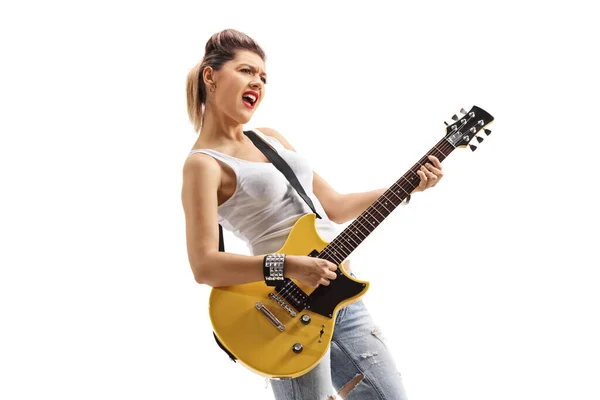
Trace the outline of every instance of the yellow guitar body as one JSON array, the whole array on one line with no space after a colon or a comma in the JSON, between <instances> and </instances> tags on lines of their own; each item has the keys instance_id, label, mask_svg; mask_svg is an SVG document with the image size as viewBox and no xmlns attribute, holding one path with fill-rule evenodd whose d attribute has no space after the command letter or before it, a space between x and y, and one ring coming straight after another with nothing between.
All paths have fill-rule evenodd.
<instances>
[{"instance_id":1,"label":"yellow guitar body","mask_svg":"<svg viewBox=\"0 0 600 400\"><path fill-rule=\"evenodd\" d=\"M215 288L211 290L209 301L209 314L215 335L224 347L242 364L258 374L272 378L293 378L305 374L318 364L327 351L332 338L337 314L340 309L359 300L369 288L369 282L358 280L347 274L340 263L338 278L332 281L330 286L320 286L316 289L303 285L296 281L292 281L308 298L304 306L299 309L293 307L289 301L283 301L287 309L269 295L275 294L280 300L290 289L285 290L279 295L273 286L267 286L264 281L241 285ZM321 252L328 244L319 235L315 226L316 214L307 214L299 219L292 229L284 245L277 253L292 255L308 255L316 251ZM315 291L315 298L310 297Z\"/></svg>"}]
</instances>

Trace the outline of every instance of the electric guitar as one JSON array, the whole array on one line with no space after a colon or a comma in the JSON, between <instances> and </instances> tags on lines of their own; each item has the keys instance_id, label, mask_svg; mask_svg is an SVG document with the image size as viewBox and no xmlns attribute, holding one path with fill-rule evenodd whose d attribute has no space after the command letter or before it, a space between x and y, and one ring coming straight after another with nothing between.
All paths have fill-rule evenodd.
<instances>
[{"instance_id":1,"label":"electric guitar","mask_svg":"<svg viewBox=\"0 0 600 400\"><path fill-rule=\"evenodd\" d=\"M309 372L324 356L331 342L337 314L340 309L359 300L369 290L369 282L356 279L345 272L342 263L352 252L419 184L420 178L416 171L429 160L427 155L435 155L441 162L457 147L476 149L476 145L469 144L475 137L480 143L484 138L476 135L482 128L488 136L492 131L485 128L494 118L476 105L468 112L461 109L462 117L453 116L454 124L447 124L445 137L440 141L381 196L328 244L319 235L315 227L316 215L312 213L302 216L294 225L282 248L277 253L292 255L306 255L325 259L338 265L337 276L328 286L308 287L292 279L286 279L282 286L274 287L261 282L226 287L212 288L209 300L209 313L215 336L223 349L245 366L256 373L271 378L294 378Z\"/></svg>"}]
</instances>

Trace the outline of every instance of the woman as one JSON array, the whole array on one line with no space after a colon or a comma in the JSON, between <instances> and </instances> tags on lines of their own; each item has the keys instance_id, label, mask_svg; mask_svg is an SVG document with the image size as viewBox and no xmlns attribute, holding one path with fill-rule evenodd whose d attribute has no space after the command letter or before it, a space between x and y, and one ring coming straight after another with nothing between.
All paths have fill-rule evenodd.
<instances>
[{"instance_id":1,"label":"woman","mask_svg":"<svg viewBox=\"0 0 600 400\"><path fill-rule=\"evenodd\" d=\"M214 287L237 285L265 280L262 263L265 255L279 250L297 219L311 211L280 171L273 167L263 154L243 132L243 125L249 122L254 112L264 98L267 80L264 51L249 36L235 30L224 30L212 36L206 44L204 59L190 71L187 80L187 102L189 118L199 136L183 166L182 201L185 213L188 256L196 282ZM327 354L309 373L293 379L272 380L273 392L277 400L321 399L334 398L333 387L343 399L406 399L400 375L386 346L363 303L359 300L338 312L332 342ZM388 188L365 193L339 194L321 177L313 171L305 158L298 154L281 134L270 128L252 129L279 153L291 167L322 218L316 220L317 230L323 239L330 241L339 233L332 221L339 224L356 218ZM306 256L287 255L284 260L284 275L308 286L328 285L336 276L337 265L325 260ZM218 223L246 242L253 256L249 256L218 251L219 237ZM434 157L419 173L421 182L415 191L422 191L435 185L443 175L439 161ZM345 271L351 273L347 259L343 264Z\"/></svg>"}]
</instances>

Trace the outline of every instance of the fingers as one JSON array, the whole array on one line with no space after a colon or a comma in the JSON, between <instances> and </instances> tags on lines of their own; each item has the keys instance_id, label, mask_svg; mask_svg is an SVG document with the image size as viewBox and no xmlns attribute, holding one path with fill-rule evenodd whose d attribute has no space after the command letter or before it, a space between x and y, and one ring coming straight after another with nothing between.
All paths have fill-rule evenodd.
<instances>
[{"instance_id":1,"label":"fingers","mask_svg":"<svg viewBox=\"0 0 600 400\"><path fill-rule=\"evenodd\" d=\"M321 278L319 281L319 284L327 286L329 286L332 280L335 280L337 277L338 276L334 273L330 271L331 272L328 272L326 276Z\"/></svg>"},{"instance_id":2,"label":"fingers","mask_svg":"<svg viewBox=\"0 0 600 400\"><path fill-rule=\"evenodd\" d=\"M439 179L436 174L432 172L423 165L417 172L420 177L420 182L415 191L423 191L428 188L435 186L435 185Z\"/></svg>"},{"instance_id":3,"label":"fingers","mask_svg":"<svg viewBox=\"0 0 600 400\"><path fill-rule=\"evenodd\" d=\"M437 182L438 178L435 173L427 169L425 169L425 173L427 174L427 179L428 179L427 183L427 187L429 188L435 186L435 185Z\"/></svg>"},{"instance_id":4,"label":"fingers","mask_svg":"<svg viewBox=\"0 0 600 400\"><path fill-rule=\"evenodd\" d=\"M429 155L429 159L432 161L433 165L429 163L424 164L429 170L435 174L437 180L441 179L444 175L442 169L441 163L437 157Z\"/></svg>"},{"instance_id":5,"label":"fingers","mask_svg":"<svg viewBox=\"0 0 600 400\"><path fill-rule=\"evenodd\" d=\"M337 274L336 273L332 271L328 271L326 275L326 278L330 280L335 280L337 278Z\"/></svg>"},{"instance_id":6,"label":"fingers","mask_svg":"<svg viewBox=\"0 0 600 400\"><path fill-rule=\"evenodd\" d=\"M426 171L434 174L434 176L439 177L441 177L443 174L441 170L428 163L425 164L426 170Z\"/></svg>"},{"instance_id":7,"label":"fingers","mask_svg":"<svg viewBox=\"0 0 600 400\"><path fill-rule=\"evenodd\" d=\"M421 167L423 171L426 175L428 180L433 179L437 178L436 177L435 173L431 170L431 168L435 168L430 164L426 164L426 165Z\"/></svg>"},{"instance_id":8,"label":"fingers","mask_svg":"<svg viewBox=\"0 0 600 400\"><path fill-rule=\"evenodd\" d=\"M421 191L431 187L435 186L443 176L443 173L441 169L441 165L438 159L433 156L429 156L430 160L435 164L427 163L423 166L420 167L419 171L417 171L421 179L421 181L418 187Z\"/></svg>"},{"instance_id":9,"label":"fingers","mask_svg":"<svg viewBox=\"0 0 600 400\"><path fill-rule=\"evenodd\" d=\"M331 280L336 279L337 277L336 271L338 267L336 264L329 262L328 263L326 267L328 268L324 271L324 278Z\"/></svg>"},{"instance_id":10,"label":"fingers","mask_svg":"<svg viewBox=\"0 0 600 400\"><path fill-rule=\"evenodd\" d=\"M424 167L421 167L417 172L420 178L420 182L415 191L421 191L425 190L428 186L428 178L425 172L424 171Z\"/></svg>"},{"instance_id":11,"label":"fingers","mask_svg":"<svg viewBox=\"0 0 600 400\"><path fill-rule=\"evenodd\" d=\"M328 286L330 285L330 281L333 280L337 279L337 273L335 272L338 268L339 267L335 264L327 261L326 268L323 272L323 277L322 275L318 283L318 284Z\"/></svg>"},{"instance_id":12,"label":"fingers","mask_svg":"<svg viewBox=\"0 0 600 400\"><path fill-rule=\"evenodd\" d=\"M443 176L442 168L441 163L438 158L432 155L427 156L432 163L427 163L419 168L416 172L420 178L419 185L415 188L414 192L424 191L426 189L435 186Z\"/></svg>"},{"instance_id":13,"label":"fingers","mask_svg":"<svg viewBox=\"0 0 600 400\"><path fill-rule=\"evenodd\" d=\"M428 157L432 162L435 167L441 170L442 168L441 163L438 158L432 155L429 155Z\"/></svg>"}]
</instances>

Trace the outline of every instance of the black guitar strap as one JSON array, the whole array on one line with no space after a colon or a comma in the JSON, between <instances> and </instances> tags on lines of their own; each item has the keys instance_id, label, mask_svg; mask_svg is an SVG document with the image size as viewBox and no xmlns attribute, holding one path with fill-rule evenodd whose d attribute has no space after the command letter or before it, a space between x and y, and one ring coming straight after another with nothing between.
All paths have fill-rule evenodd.
<instances>
[{"instance_id":1,"label":"black guitar strap","mask_svg":"<svg viewBox=\"0 0 600 400\"><path fill-rule=\"evenodd\" d=\"M315 214L317 218L321 219L320 215L317 213L313 203L304 190L293 171L281 156L268 144L254 132L250 130L251 131L244 131L244 133L255 145L277 169L281 171L301 197ZM227 353L231 360L235 362L236 360L235 356L228 351L217 338L213 331L213 335L219 347ZM222 227L219 223L219 251L224 253L224 243L223 238Z\"/></svg>"},{"instance_id":2,"label":"black guitar strap","mask_svg":"<svg viewBox=\"0 0 600 400\"><path fill-rule=\"evenodd\" d=\"M277 169L281 171L301 197L316 215L317 218L322 219L316 210L313 203L304 190L293 171L281 156L268 144L263 140L254 132L250 130L243 133L250 138L257 148L262 151L265 156L269 159ZM219 251L224 252L224 244L222 231L222 227L219 223Z\"/></svg>"}]
</instances>

